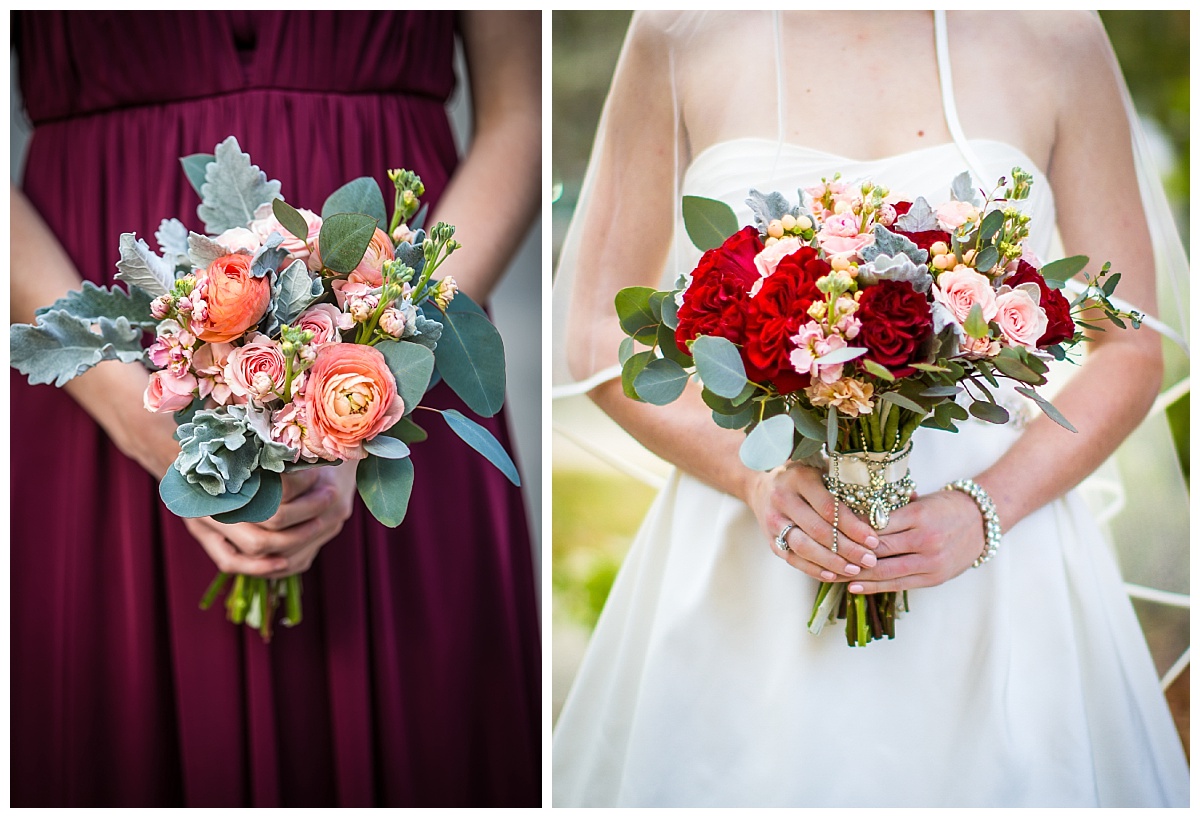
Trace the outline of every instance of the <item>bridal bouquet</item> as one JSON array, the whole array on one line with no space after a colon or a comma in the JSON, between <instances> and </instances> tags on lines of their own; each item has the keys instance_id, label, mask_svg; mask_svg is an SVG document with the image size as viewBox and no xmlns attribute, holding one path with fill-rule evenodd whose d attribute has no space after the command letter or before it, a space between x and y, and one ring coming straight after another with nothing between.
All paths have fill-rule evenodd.
<instances>
[{"instance_id":1,"label":"bridal bouquet","mask_svg":"<svg viewBox=\"0 0 1200 818\"><path fill-rule=\"evenodd\" d=\"M1072 302L1060 292L1066 280L1082 271L1088 259L1079 255L1042 265L1024 245L1030 219L1010 203L1027 197L1033 178L1017 168L989 194L974 189L966 172L953 181L948 202L891 201L887 190L871 182L849 185L838 177L802 191L796 206L779 193L749 193L755 224L740 229L733 210L720 201L684 196L683 213L688 236L705 255L671 292L635 286L618 292L615 306L626 337L620 349L623 388L630 398L661 405L679 398L693 373L703 385L701 395L720 427L747 431L740 457L748 467L762 471L825 453L826 483L835 499L862 515L876 530L886 527L889 513L909 502L915 487L906 469L911 437L918 425L952 432L969 416L1000 425L1010 418L994 391L1005 381L1072 432L1074 428L1034 387L1046 384L1047 361L1064 359L1095 325L1086 319L1089 309L1120 326L1139 324L1139 314L1118 311L1109 300L1121 276L1105 265ZM848 643L858 646L894 633L894 618L907 601L892 593L846 596L844 583L821 583L808 628L815 633L835 617L845 618Z\"/></svg>"},{"instance_id":2,"label":"bridal bouquet","mask_svg":"<svg viewBox=\"0 0 1200 818\"><path fill-rule=\"evenodd\" d=\"M180 517L211 517L225 523L265 521L281 505L283 473L357 460L357 489L366 506L382 524L393 527L403 521L415 477L409 447L427 436L411 415L419 408L439 415L455 433L519 485L513 461L487 430L454 409L440 410L419 406L429 387L440 377L481 417L497 414L504 399L503 341L481 309L458 291L452 276L433 276L459 245L451 225L439 223L426 233L418 207L424 188L418 176L406 170L388 171L396 190L390 222L379 186L369 177L358 178L332 193L318 213L289 205L279 196L280 182L268 180L231 135L209 155L192 155L180 161L201 198L197 213L206 234L191 232L177 219L164 219L155 235L159 253L131 233L120 235L117 277L127 289L98 287L90 283L36 313L36 324L11 327L12 364L35 384L61 385L105 359L141 364L152 370L144 401L147 411L175 413L180 453L160 484L160 498ZM278 580L236 576L225 601L230 620L258 628L268 640L275 611L283 600L285 626L301 621L299 576ZM221 572L200 603L207 608L231 578Z\"/></svg>"}]
</instances>

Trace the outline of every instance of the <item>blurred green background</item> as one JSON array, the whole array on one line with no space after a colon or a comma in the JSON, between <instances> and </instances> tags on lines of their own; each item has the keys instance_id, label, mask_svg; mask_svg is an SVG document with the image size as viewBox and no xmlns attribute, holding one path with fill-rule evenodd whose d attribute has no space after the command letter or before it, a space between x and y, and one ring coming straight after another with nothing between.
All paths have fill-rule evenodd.
<instances>
[{"instance_id":1,"label":"blurred green background","mask_svg":"<svg viewBox=\"0 0 1200 818\"><path fill-rule=\"evenodd\" d=\"M632 478L604 462L591 448L581 448L566 429L600 430L606 420L583 398L571 398L554 405L555 436L553 440L552 619L554 646L554 712L556 716L584 646L631 540L656 491L651 483ZM1188 243L1190 126L1189 51L1189 11L1105 11L1101 14L1154 150L1184 241ZM555 263L580 189L598 120L631 13L627 11L553 12L552 149L553 173L553 243ZM1175 403L1169 414L1184 472L1188 473L1188 398Z\"/></svg>"}]
</instances>

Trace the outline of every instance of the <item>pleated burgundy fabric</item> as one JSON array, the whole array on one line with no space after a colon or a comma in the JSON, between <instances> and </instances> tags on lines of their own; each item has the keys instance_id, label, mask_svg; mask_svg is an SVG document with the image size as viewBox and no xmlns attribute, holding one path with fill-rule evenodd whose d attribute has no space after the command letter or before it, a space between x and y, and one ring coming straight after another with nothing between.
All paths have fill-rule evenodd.
<instances>
[{"instance_id":1,"label":"pleated burgundy fabric","mask_svg":"<svg viewBox=\"0 0 1200 818\"><path fill-rule=\"evenodd\" d=\"M11 789L13 806L208 806L537 805L540 800L540 647L530 540L520 493L440 423L428 423L429 440L412 448L417 479L407 520L396 530L380 527L362 505L304 576L304 622L277 632L271 644L196 604L216 570L201 548L158 499L155 479L126 457L63 391L30 385L13 372L11 411ZM293 204L316 210L332 190L357 176L374 176L388 191L387 168L406 167L421 174L432 207L453 172L457 158L443 104L454 88L452 13L219 12L16 12L12 30L24 103L35 127L22 186L87 280L112 284L119 233L132 231L151 242L161 219L175 216L197 231L196 198L177 159L207 151L232 134ZM442 385L426 401L436 407L465 407ZM511 450L502 416L483 422Z\"/></svg>"}]
</instances>

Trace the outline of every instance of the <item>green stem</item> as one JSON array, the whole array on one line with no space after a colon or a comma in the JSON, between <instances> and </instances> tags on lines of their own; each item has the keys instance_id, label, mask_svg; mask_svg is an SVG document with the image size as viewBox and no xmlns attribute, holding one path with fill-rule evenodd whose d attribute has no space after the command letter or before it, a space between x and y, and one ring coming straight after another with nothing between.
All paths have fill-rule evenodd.
<instances>
[{"instance_id":1,"label":"green stem","mask_svg":"<svg viewBox=\"0 0 1200 818\"><path fill-rule=\"evenodd\" d=\"M216 597L225 586L232 575L223 572L219 572L208 587L200 602L200 609L205 610L210 608Z\"/></svg>"},{"instance_id":2,"label":"green stem","mask_svg":"<svg viewBox=\"0 0 1200 818\"><path fill-rule=\"evenodd\" d=\"M243 575L235 575L233 587L226 599L227 613L228 619L236 624L241 624L244 620L246 611L250 605L246 595L247 578Z\"/></svg>"},{"instance_id":3,"label":"green stem","mask_svg":"<svg viewBox=\"0 0 1200 818\"><path fill-rule=\"evenodd\" d=\"M294 626L302 622L301 585L299 574L287 577L284 581L286 597L286 617L283 623L288 626Z\"/></svg>"}]
</instances>

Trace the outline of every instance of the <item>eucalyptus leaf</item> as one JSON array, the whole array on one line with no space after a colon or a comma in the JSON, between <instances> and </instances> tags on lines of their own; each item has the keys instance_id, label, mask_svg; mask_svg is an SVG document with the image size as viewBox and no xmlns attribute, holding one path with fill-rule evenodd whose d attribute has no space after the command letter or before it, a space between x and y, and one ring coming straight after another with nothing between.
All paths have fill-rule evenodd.
<instances>
[{"instance_id":1,"label":"eucalyptus leaf","mask_svg":"<svg viewBox=\"0 0 1200 818\"><path fill-rule=\"evenodd\" d=\"M740 460L749 468L756 471L769 471L787 462L793 448L794 427L791 418L786 415L777 415L761 422L747 435L740 448Z\"/></svg>"},{"instance_id":2,"label":"eucalyptus leaf","mask_svg":"<svg viewBox=\"0 0 1200 818\"><path fill-rule=\"evenodd\" d=\"M159 322L149 313L152 299L147 292L137 287L130 287L129 291L116 287L99 287L90 281L84 280L80 290L71 291L48 307L39 308L35 313L35 317L54 311L62 311L76 318L85 319L90 323L96 323L102 316L113 320L123 316L134 326L144 329L153 329Z\"/></svg>"},{"instance_id":3,"label":"eucalyptus leaf","mask_svg":"<svg viewBox=\"0 0 1200 818\"><path fill-rule=\"evenodd\" d=\"M1003 225L1004 221L1004 213L1000 210L992 210L982 219L979 229L979 237L984 242L988 242L1000 229Z\"/></svg>"},{"instance_id":4,"label":"eucalyptus leaf","mask_svg":"<svg viewBox=\"0 0 1200 818\"><path fill-rule=\"evenodd\" d=\"M868 349L864 347L851 347L847 346L834 350L816 359L815 363L822 365L833 365L850 361L860 357L868 352Z\"/></svg>"},{"instance_id":5,"label":"eucalyptus leaf","mask_svg":"<svg viewBox=\"0 0 1200 818\"><path fill-rule=\"evenodd\" d=\"M215 521L226 524L241 522L262 522L273 516L278 509L282 499L282 479L279 474L272 472L260 472L260 485L250 501L237 509L213 515Z\"/></svg>"},{"instance_id":6,"label":"eucalyptus leaf","mask_svg":"<svg viewBox=\"0 0 1200 818\"><path fill-rule=\"evenodd\" d=\"M254 472L242 485L238 492L227 492L214 495L184 478L177 467L173 465L159 483L159 494L168 510L180 517L191 518L211 516L228 512L238 509L251 502L258 490L261 479L261 472Z\"/></svg>"},{"instance_id":7,"label":"eucalyptus leaf","mask_svg":"<svg viewBox=\"0 0 1200 818\"><path fill-rule=\"evenodd\" d=\"M1035 401L1045 414L1061 426L1069 431L1077 433L1078 430L1047 400L1032 389L1027 387L1016 387L1015 391Z\"/></svg>"},{"instance_id":8,"label":"eucalyptus leaf","mask_svg":"<svg viewBox=\"0 0 1200 818\"><path fill-rule=\"evenodd\" d=\"M657 344L662 356L679 364L684 367L692 367L694 363L692 356L680 349L677 343L674 331L669 328L664 324L659 324L657 330ZM622 340L633 342L632 338L627 338Z\"/></svg>"},{"instance_id":9,"label":"eucalyptus leaf","mask_svg":"<svg viewBox=\"0 0 1200 818\"><path fill-rule=\"evenodd\" d=\"M404 519L408 507L414 480L414 468L411 458L392 460L371 455L359 462L356 476L358 492L367 508L380 523L391 528L398 526Z\"/></svg>"},{"instance_id":10,"label":"eucalyptus leaf","mask_svg":"<svg viewBox=\"0 0 1200 818\"><path fill-rule=\"evenodd\" d=\"M398 393L404 404L404 414L408 415L415 409L427 392L435 363L435 355L422 345L407 342L383 341L375 346L383 354L396 381Z\"/></svg>"},{"instance_id":11,"label":"eucalyptus leaf","mask_svg":"<svg viewBox=\"0 0 1200 818\"><path fill-rule=\"evenodd\" d=\"M152 251L144 240L139 239L132 233L122 233L119 239L120 258L117 263L116 279L141 289L152 297L167 294L174 284L175 278L175 267Z\"/></svg>"},{"instance_id":12,"label":"eucalyptus leaf","mask_svg":"<svg viewBox=\"0 0 1200 818\"><path fill-rule=\"evenodd\" d=\"M306 220L298 210L287 203L281 198L276 198L271 203L273 213L278 222L295 237L306 242L308 238L308 226Z\"/></svg>"},{"instance_id":13,"label":"eucalyptus leaf","mask_svg":"<svg viewBox=\"0 0 1200 818\"><path fill-rule=\"evenodd\" d=\"M970 414L982 420L995 424L1003 424L1009 421L1009 413L1002 407L997 404L986 401L977 400L972 403L969 408Z\"/></svg>"},{"instance_id":14,"label":"eucalyptus leaf","mask_svg":"<svg viewBox=\"0 0 1200 818\"><path fill-rule=\"evenodd\" d=\"M963 330L972 338L981 339L989 335L989 327L988 322L984 319L981 305L978 303L973 304L963 325Z\"/></svg>"},{"instance_id":15,"label":"eucalyptus leaf","mask_svg":"<svg viewBox=\"0 0 1200 818\"><path fill-rule=\"evenodd\" d=\"M1105 280L1102 289L1106 296L1112 297L1121 277L1121 273L1116 273Z\"/></svg>"},{"instance_id":16,"label":"eucalyptus leaf","mask_svg":"<svg viewBox=\"0 0 1200 818\"><path fill-rule=\"evenodd\" d=\"M372 217L378 228L386 231L387 227L386 208L382 193L377 182L372 177L360 177L340 187L327 198L322 208L321 215L323 220L337 214L350 213L364 214ZM419 226L410 225L411 229L416 230Z\"/></svg>"},{"instance_id":17,"label":"eucalyptus leaf","mask_svg":"<svg viewBox=\"0 0 1200 818\"><path fill-rule=\"evenodd\" d=\"M712 199L694 196L684 196L682 200L682 213L687 234L695 246L702 251L719 247L738 230L738 220L732 208L726 203Z\"/></svg>"},{"instance_id":18,"label":"eucalyptus leaf","mask_svg":"<svg viewBox=\"0 0 1200 818\"><path fill-rule=\"evenodd\" d=\"M382 434L396 438L409 445L425 441L428 437L427 432L412 420L410 416L405 416Z\"/></svg>"},{"instance_id":19,"label":"eucalyptus leaf","mask_svg":"<svg viewBox=\"0 0 1200 818\"><path fill-rule=\"evenodd\" d=\"M678 329L678 305L675 299L676 291L672 291L667 299L662 302L661 309L661 320L663 324L673 331Z\"/></svg>"},{"instance_id":20,"label":"eucalyptus leaf","mask_svg":"<svg viewBox=\"0 0 1200 818\"><path fill-rule=\"evenodd\" d=\"M824 442L826 438L826 426L825 422L817 418L813 412L798 404L791 407L789 414L795 428L803 437L820 442Z\"/></svg>"},{"instance_id":21,"label":"eucalyptus leaf","mask_svg":"<svg viewBox=\"0 0 1200 818\"><path fill-rule=\"evenodd\" d=\"M449 311L442 313L443 330L434 353L438 372L455 393L477 414L486 417L494 416L503 406L505 394L505 363L503 341L498 331L484 315L471 311L460 311L453 308L461 294L451 302Z\"/></svg>"},{"instance_id":22,"label":"eucalyptus leaf","mask_svg":"<svg viewBox=\"0 0 1200 818\"><path fill-rule=\"evenodd\" d=\"M927 410L917 402L897 392L884 392L879 399L899 407L922 415L926 414Z\"/></svg>"},{"instance_id":23,"label":"eucalyptus leaf","mask_svg":"<svg viewBox=\"0 0 1200 818\"><path fill-rule=\"evenodd\" d=\"M992 365L1006 376L1030 384L1041 385L1047 382L1046 378L1023 363L1018 356L1009 349L1005 349L998 355L991 360Z\"/></svg>"},{"instance_id":24,"label":"eucalyptus leaf","mask_svg":"<svg viewBox=\"0 0 1200 818\"><path fill-rule=\"evenodd\" d=\"M254 218L255 212L259 206L270 202L279 195L280 183L275 180L268 180L266 174L251 162L250 156L241 150L235 137L230 136L215 148L214 161L206 165L205 180L200 189L202 201L196 213L204 223L206 232L212 235L218 235L231 228L247 226Z\"/></svg>"},{"instance_id":25,"label":"eucalyptus leaf","mask_svg":"<svg viewBox=\"0 0 1200 818\"><path fill-rule=\"evenodd\" d=\"M797 444L790 457L791 460L802 460L816 454L821 451L823 445L822 441L811 439L803 436Z\"/></svg>"},{"instance_id":26,"label":"eucalyptus leaf","mask_svg":"<svg viewBox=\"0 0 1200 818\"><path fill-rule=\"evenodd\" d=\"M831 406L828 408L826 416L826 438L825 443L827 451L831 453L837 451L837 445L839 434L839 428L838 415L836 409Z\"/></svg>"},{"instance_id":27,"label":"eucalyptus leaf","mask_svg":"<svg viewBox=\"0 0 1200 818\"><path fill-rule=\"evenodd\" d=\"M863 367L871 374L884 380L890 382L895 381L895 376L887 368L872 360L864 358L862 362Z\"/></svg>"},{"instance_id":28,"label":"eucalyptus leaf","mask_svg":"<svg viewBox=\"0 0 1200 818\"><path fill-rule=\"evenodd\" d=\"M743 361L737 347L724 337L703 335L696 338L691 347L692 357L696 365L696 371L705 387L720 396L731 399L738 397L746 387L747 379Z\"/></svg>"},{"instance_id":29,"label":"eucalyptus leaf","mask_svg":"<svg viewBox=\"0 0 1200 818\"><path fill-rule=\"evenodd\" d=\"M626 337L620 342L618 350L618 362L622 365L633 355L635 350L634 345L634 340L630 337Z\"/></svg>"},{"instance_id":30,"label":"eucalyptus leaf","mask_svg":"<svg viewBox=\"0 0 1200 818\"><path fill-rule=\"evenodd\" d=\"M215 156L211 154L193 154L179 159L187 179L198 195L201 195L201 189L205 179L207 166L215 160Z\"/></svg>"},{"instance_id":31,"label":"eucalyptus leaf","mask_svg":"<svg viewBox=\"0 0 1200 818\"><path fill-rule=\"evenodd\" d=\"M664 405L675 400L684 392L689 375L679 364L665 358L657 358L648 362L633 382L634 389L643 400L654 405Z\"/></svg>"},{"instance_id":32,"label":"eucalyptus leaf","mask_svg":"<svg viewBox=\"0 0 1200 818\"><path fill-rule=\"evenodd\" d=\"M617 314L622 330L631 337L648 345L653 344L657 334L658 321L654 316L648 301L655 292L651 287L632 287L619 290L614 301Z\"/></svg>"},{"instance_id":33,"label":"eucalyptus leaf","mask_svg":"<svg viewBox=\"0 0 1200 818\"><path fill-rule=\"evenodd\" d=\"M410 453L409 446L398 438L382 434L363 442L363 448L368 454L385 459L400 459L408 457Z\"/></svg>"},{"instance_id":34,"label":"eucalyptus leaf","mask_svg":"<svg viewBox=\"0 0 1200 818\"><path fill-rule=\"evenodd\" d=\"M641 401L642 399L634 388L634 381L641 372L655 357L652 351L638 352L629 357L622 366L622 383L624 394L631 399Z\"/></svg>"},{"instance_id":35,"label":"eucalyptus leaf","mask_svg":"<svg viewBox=\"0 0 1200 818\"><path fill-rule=\"evenodd\" d=\"M1060 283L1069 280L1085 268L1089 260L1087 256L1075 255L1050 262L1044 265L1039 271L1048 284L1056 289L1061 289L1062 285L1054 287L1054 283Z\"/></svg>"},{"instance_id":36,"label":"eucalyptus leaf","mask_svg":"<svg viewBox=\"0 0 1200 818\"><path fill-rule=\"evenodd\" d=\"M360 262L375 232L376 226L375 219L368 215L353 213L340 213L323 220L319 236L319 243L321 262L327 268L339 273L351 273Z\"/></svg>"},{"instance_id":37,"label":"eucalyptus leaf","mask_svg":"<svg viewBox=\"0 0 1200 818\"><path fill-rule=\"evenodd\" d=\"M59 388L101 361L114 359L127 363L144 360L144 351L140 343L143 332L122 316L113 319L103 316L96 318L78 318L62 310L51 310L37 316L35 325L15 324L10 327L10 365L28 377L30 384L52 383ZM94 324L100 332L91 330Z\"/></svg>"},{"instance_id":38,"label":"eucalyptus leaf","mask_svg":"<svg viewBox=\"0 0 1200 818\"><path fill-rule=\"evenodd\" d=\"M717 426L728 429L742 429L752 422L755 416L755 408L752 406L747 406L742 409L732 414L724 414L715 410L712 413L713 419Z\"/></svg>"},{"instance_id":39,"label":"eucalyptus leaf","mask_svg":"<svg viewBox=\"0 0 1200 818\"><path fill-rule=\"evenodd\" d=\"M949 385L935 385L922 390L920 394L927 397L952 397L958 394L960 390L959 386Z\"/></svg>"},{"instance_id":40,"label":"eucalyptus leaf","mask_svg":"<svg viewBox=\"0 0 1200 818\"><path fill-rule=\"evenodd\" d=\"M500 470L513 485L521 486L518 472L511 458L501 445L487 429L453 409L448 409L441 413L451 430Z\"/></svg>"},{"instance_id":41,"label":"eucalyptus leaf","mask_svg":"<svg viewBox=\"0 0 1200 818\"><path fill-rule=\"evenodd\" d=\"M989 245L980 250L974 261L975 266L978 271L985 272L995 267L999 260L999 252L994 245Z\"/></svg>"}]
</instances>

